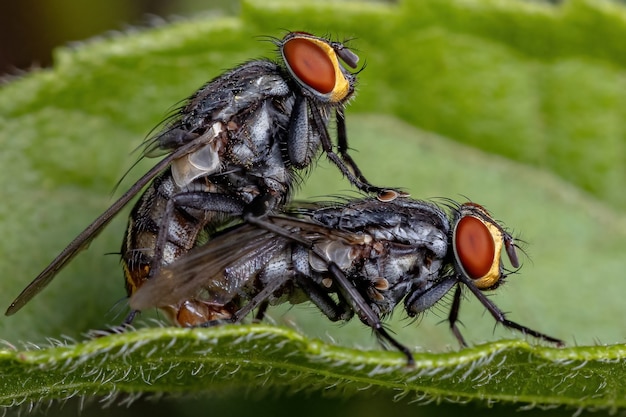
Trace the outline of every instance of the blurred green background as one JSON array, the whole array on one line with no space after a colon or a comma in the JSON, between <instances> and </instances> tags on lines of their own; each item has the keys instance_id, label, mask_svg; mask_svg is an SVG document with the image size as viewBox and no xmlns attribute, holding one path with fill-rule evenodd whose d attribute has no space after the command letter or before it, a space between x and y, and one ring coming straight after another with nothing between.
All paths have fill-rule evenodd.
<instances>
[{"instance_id":1,"label":"blurred green background","mask_svg":"<svg viewBox=\"0 0 626 417\"><path fill-rule=\"evenodd\" d=\"M301 14L306 27L341 37L357 36L355 43L369 63L360 80L359 94L348 110L348 125L372 120L372 116L350 116L358 112L393 114L427 132L434 132L488 152L487 156L464 148L446 147L451 166L430 166L411 155L393 155L403 161L391 164L401 170L409 164L425 165L411 183L399 181L420 197L436 196L444 186L465 194L494 209L494 214L527 234L535 265L529 262L520 275L553 280L535 294L543 310L514 310L516 320L558 336L577 341L577 326L595 327L603 342L624 341L623 319L617 324L586 315L588 304L610 303L609 298L621 299L621 289L597 283L606 275L623 272L623 214L626 207L624 111L625 98L623 16L610 7L590 8L580 0L568 25L586 27L596 18L599 23L594 32L560 29L558 18L567 8L556 13L543 3L519 3L519 16L508 11L503 2L491 1L491 15L482 15L482 8L469 5L461 14L456 7L407 4L401 19L384 27L384 13L393 14L393 9L381 9L376 23L351 18L343 27L320 11ZM98 35L109 30L124 30L159 20L145 15L166 16L205 13L237 16L241 7L235 2L104 1L85 3L67 0L44 2L4 2L0 7L0 45L1 72L16 73L15 68L27 68L33 63L49 65L53 46ZM342 401L314 394L255 399L249 394L203 400L167 400L156 403L140 401L130 407L100 411L96 402L82 414L196 415L199 409L208 414L241 415L254 410L254 415L347 415L450 415L466 412L499 415L511 413L516 407L501 406L490 409L475 406L433 405L423 407L391 402L388 396L367 395ZM32 157L51 166L56 180L107 191L133 160L119 157L136 146L152 125L130 115L118 123L125 129L119 137L136 137L134 142L94 163L91 159L80 165L81 157L56 159L52 152L25 150ZM154 125L175 102L221 70L246 59L269 55L267 44L229 57L233 62L214 65L204 79L187 79L184 73L171 73L171 89L152 92L160 97L147 112ZM273 33L246 33L234 45L244 43L249 50L258 46L252 35L280 35L285 20L274 21L273 2L269 2L266 14L258 13L258 26L274 28ZM573 205L569 230L559 229L558 220L563 214L545 211L528 212L528 202L516 204L517 199L552 208L550 198ZM550 306L550 302L568 282L583 288L569 303L583 310L572 313ZM111 118L143 105L129 96L126 108L110 109L93 96L94 108ZM511 190L511 196L501 189L507 175L518 178L529 174L528 188ZM563 231L550 242L564 245L545 259L535 251L551 249L537 241L556 230ZM400 122L394 127L381 120L380 129L402 139L416 134ZM12 335L38 334L55 338L58 332L46 332L46 323L41 320L30 329L11 329ZM577 230L583 219L593 218L600 227L616 227L605 241L602 231ZM95 258L112 247L97 241L91 259L76 260L87 271ZM467 184L446 174L460 164L467 164ZM62 96L55 101L52 111L88 99ZM44 260L60 248L66 238L46 241ZM55 405L50 415L74 415L78 404L72 401L61 410ZM358 159L383 150L360 147L358 140L352 142ZM150 64L171 65L165 61L149 60L131 68L150 75ZM95 174L87 168L111 165L106 157L120 159L112 164L121 168ZM208 60L220 58L206 44L197 46L198 54L206 52ZM318 313L305 309L299 320L322 321ZM479 311L474 315L489 332L494 323ZM425 140L417 145L423 155L439 148ZM602 257L592 253L584 259L590 241L596 242ZM85 203L97 215L107 200ZM312 184L302 196L320 195L324 190ZM19 325L15 318L2 318L1 329ZM377 39L360 32L359 28L376 27ZM554 184L533 195L533 183ZM118 272L115 260L106 259L103 268ZM98 144L85 143L85 153L98 152ZM50 203L51 212L67 204L61 199ZM418 34L403 29L422 24L426 29ZM172 59L171 67L185 67L185 54L177 61ZM530 165L517 171L514 163L495 154ZM121 291L120 280L111 279L106 285ZM58 297L64 288L48 288L50 297ZM359 344L372 339L368 331L361 331ZM481 173L481 165L489 158L490 173ZM384 60L390 56L403 60L402 66ZM561 327L541 321L546 313ZM359 5L349 5L351 16L358 15ZM439 344L438 335L420 345ZM565 272L559 265L565 262L576 263ZM445 310L431 320L434 324L445 317ZM30 275L10 278L24 284ZM591 343L593 333L585 333L583 343ZM412 328L417 343L425 336ZM401 178L401 173L387 173L386 178ZM560 183L548 174L555 173L566 183ZM68 190L68 201L80 200ZM623 318L623 311L616 307L614 315ZM80 86L82 75L78 72L74 81ZM123 82L109 88L124 90ZM513 289L502 289L515 299ZM14 290L2 297L9 302ZM320 178L332 170L323 167ZM549 413L571 415L570 410ZM583 192L563 184L568 183L581 188ZM77 227L84 224L84 219L76 219ZM398 92L394 95L380 93L388 90ZM316 336L324 338L326 327ZM533 166L547 173L532 172ZM572 316L579 322L565 323ZM347 329L334 327L336 334ZM526 286L524 297L533 289ZM106 86L106 70L101 78ZM537 27L547 28L539 35Z\"/></svg>"},{"instance_id":2,"label":"blurred green background","mask_svg":"<svg viewBox=\"0 0 626 417\"><path fill-rule=\"evenodd\" d=\"M171 18L187 16L200 12L235 15L239 9L239 1L219 0L204 1L200 0L99 0L88 2L76 0L56 0L48 1L27 0L16 2L1 2L0 7L0 73L14 73L18 70L25 70L33 66L49 66L52 61L52 49L73 42L80 41L112 31L126 30L133 27L146 26L163 18Z\"/></svg>"}]
</instances>

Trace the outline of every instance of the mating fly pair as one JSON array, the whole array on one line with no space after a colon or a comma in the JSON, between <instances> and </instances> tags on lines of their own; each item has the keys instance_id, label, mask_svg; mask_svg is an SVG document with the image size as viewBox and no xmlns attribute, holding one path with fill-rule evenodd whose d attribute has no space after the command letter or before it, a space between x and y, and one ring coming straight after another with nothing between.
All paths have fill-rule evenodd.
<instances>
[{"instance_id":1,"label":"mating fly pair","mask_svg":"<svg viewBox=\"0 0 626 417\"><path fill-rule=\"evenodd\" d=\"M132 210L121 252L127 290L133 310L124 323L131 323L136 312L149 306L161 306L181 325L213 324L224 320L236 323L257 306L262 313L267 303L304 297L318 306L332 320L345 320L356 314L383 338L412 358L410 351L391 337L379 322L404 298L407 314L416 315L434 304L456 285L450 317L451 326L459 341L463 341L456 325L461 283L468 287L501 323L552 342L559 341L506 320L500 311L480 291L495 288L502 278L499 259L502 244L514 254L511 238L483 210L471 205L459 206L450 235L450 221L438 207L408 199L400 192L371 185L349 155L343 106L353 96L356 77L339 62L355 69L359 58L342 44L301 32L293 32L275 41L280 53L280 61L258 60L247 62L219 76L198 90L159 134L147 140L143 156L167 155L68 245L17 298L6 311L8 315L15 313L54 278L58 271L91 242L106 225L136 195L147 187ZM281 214L298 180L322 151L359 191L378 194L378 199L358 200L337 206L302 208L297 218ZM334 145L327 126L334 118L337 137ZM239 251L247 253L245 261L236 262L231 255ZM475 276L477 270L491 277L486 284ZM220 233L224 227L243 220L244 224ZM476 254L473 237L482 239ZM352 211L358 215L349 221L345 210ZM484 224L482 234L472 223ZM432 235L433 241L422 239L420 235ZM259 246L247 245L248 238Z\"/></svg>"}]
</instances>

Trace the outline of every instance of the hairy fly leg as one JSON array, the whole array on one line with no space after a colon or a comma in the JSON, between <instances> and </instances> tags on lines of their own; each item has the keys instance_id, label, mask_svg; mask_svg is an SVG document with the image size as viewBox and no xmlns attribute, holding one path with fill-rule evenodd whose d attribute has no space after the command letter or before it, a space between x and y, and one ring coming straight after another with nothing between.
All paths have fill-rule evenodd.
<instances>
[{"instance_id":1,"label":"hairy fly leg","mask_svg":"<svg viewBox=\"0 0 626 417\"><path fill-rule=\"evenodd\" d=\"M337 133L337 148L340 156L352 170L357 178L364 184L370 184L368 180L364 176L361 171L348 152L349 148L348 143L345 116L343 109L337 109L335 113Z\"/></svg>"},{"instance_id":2,"label":"hairy fly leg","mask_svg":"<svg viewBox=\"0 0 626 417\"><path fill-rule=\"evenodd\" d=\"M466 276L461 275L459 278L462 283L466 286L481 303L493 317L497 322L508 328L517 330L524 334L532 336L560 346L564 346L564 341L534 330L510 320L508 320L503 312ZM455 293L455 300L457 297Z\"/></svg>"},{"instance_id":3,"label":"hairy fly leg","mask_svg":"<svg viewBox=\"0 0 626 417\"><path fill-rule=\"evenodd\" d=\"M387 341L406 356L407 360L407 366L412 367L415 363L413 356L410 350L392 337L384 327L379 317L371 308L361 295L336 264L330 262L328 269L336 283L338 290L343 296L346 301L361 320L383 339Z\"/></svg>"},{"instance_id":4,"label":"hairy fly leg","mask_svg":"<svg viewBox=\"0 0 626 417\"><path fill-rule=\"evenodd\" d=\"M185 192L173 196L167 203L163 218L166 225L170 223L176 209L181 208L186 208L200 210L207 212L217 212L236 216L242 214L245 206L242 202L228 195L214 193L200 192ZM151 275L154 276L158 271L158 266L161 262L160 255L161 257L170 234L169 228L164 227L159 230L155 248L155 258L154 262L155 266Z\"/></svg>"},{"instance_id":5,"label":"hairy fly leg","mask_svg":"<svg viewBox=\"0 0 626 417\"><path fill-rule=\"evenodd\" d=\"M457 325L459 315L461 299L462 299L462 291L460 285L457 285L453 298L449 313L448 320L450 329L458 341L461 347L463 348L468 346Z\"/></svg>"},{"instance_id":6,"label":"hairy fly leg","mask_svg":"<svg viewBox=\"0 0 626 417\"><path fill-rule=\"evenodd\" d=\"M425 285L421 285L417 288L411 290L404 300L405 309L409 317L414 317L426 311L440 301L458 281L455 276L449 276L442 279L437 279L433 281L427 281Z\"/></svg>"},{"instance_id":7,"label":"hairy fly leg","mask_svg":"<svg viewBox=\"0 0 626 417\"><path fill-rule=\"evenodd\" d=\"M337 128L341 142L339 149L340 154L335 153L332 142L327 129L319 130L320 134L320 140L322 147L328 159L339 168L342 173L355 187L364 192L387 196L391 193L396 196L406 196L407 194L401 191L388 188L383 188L372 185L369 181L367 181L356 164L347 152L348 144L345 123L345 116L337 114ZM321 117L319 112L312 112L315 126L322 126L324 122Z\"/></svg>"}]
</instances>

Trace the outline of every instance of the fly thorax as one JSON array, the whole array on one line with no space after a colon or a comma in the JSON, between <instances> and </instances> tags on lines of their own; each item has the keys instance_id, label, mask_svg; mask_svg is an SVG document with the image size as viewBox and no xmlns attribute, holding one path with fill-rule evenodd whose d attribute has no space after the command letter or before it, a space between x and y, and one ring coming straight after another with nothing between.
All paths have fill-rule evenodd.
<instances>
[{"instance_id":1,"label":"fly thorax","mask_svg":"<svg viewBox=\"0 0 626 417\"><path fill-rule=\"evenodd\" d=\"M293 176L289 169L285 163L280 150L278 146L272 146L268 151L268 153L261 164L255 165L250 172L250 174L261 179L268 189L275 192L287 194L291 190L292 178Z\"/></svg>"},{"instance_id":2,"label":"fly thorax","mask_svg":"<svg viewBox=\"0 0 626 417\"><path fill-rule=\"evenodd\" d=\"M247 87L239 91L230 98L230 105L224 106L221 111L213 115L214 120L229 120L256 105L264 98L277 97L281 97L290 94L290 88L282 77L277 74L267 74L258 77L248 84Z\"/></svg>"},{"instance_id":3,"label":"fly thorax","mask_svg":"<svg viewBox=\"0 0 626 417\"><path fill-rule=\"evenodd\" d=\"M274 144L272 128L272 116L270 113L270 107L265 101L261 106L249 115L245 123L240 123L240 130L232 132L231 136L233 145L231 150L230 155L234 163L247 167L251 167L260 161L266 159L276 145Z\"/></svg>"},{"instance_id":4,"label":"fly thorax","mask_svg":"<svg viewBox=\"0 0 626 417\"><path fill-rule=\"evenodd\" d=\"M212 120L228 121L245 112L265 99L273 97L281 97L289 94L291 90L281 75L274 73L257 76L259 68L255 68L252 79L243 80L234 73L232 75L240 79L231 81L237 83L244 82L238 90L232 89L229 92L221 91L221 96L208 98L206 101L215 103L215 100L219 100L221 105L218 111L213 111L210 116ZM262 71L270 71L274 72L275 68L263 68ZM230 87L220 86L224 89L228 89Z\"/></svg>"},{"instance_id":5,"label":"fly thorax","mask_svg":"<svg viewBox=\"0 0 626 417\"><path fill-rule=\"evenodd\" d=\"M258 77L252 84L252 88L246 91L254 98L260 93L270 96L281 96L289 93L289 87L282 77L277 74L269 74ZM240 99L245 99L246 90L244 90L239 96Z\"/></svg>"}]
</instances>

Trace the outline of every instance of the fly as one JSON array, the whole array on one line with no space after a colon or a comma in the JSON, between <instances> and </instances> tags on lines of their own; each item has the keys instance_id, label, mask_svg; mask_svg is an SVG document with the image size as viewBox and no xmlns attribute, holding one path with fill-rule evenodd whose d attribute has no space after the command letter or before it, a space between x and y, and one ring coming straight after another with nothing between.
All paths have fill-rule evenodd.
<instances>
[{"instance_id":1,"label":"fly","mask_svg":"<svg viewBox=\"0 0 626 417\"><path fill-rule=\"evenodd\" d=\"M380 339L404 353L410 366L414 361L410 350L391 336L381 322L402 302L408 316L413 317L431 308L454 288L448 320L451 330L462 347L467 345L457 325L463 286L467 288L483 305L499 324L561 346L562 341L507 319L504 313L483 293L501 286L507 275L500 258L504 248L513 267L519 267L514 238L482 207L473 203L449 203L450 217L438 206L424 201L400 198L387 202L366 198L324 205L312 204L295 209L297 216L273 215L267 220L276 227L275 233L248 223L234 226L161 270L161 275L147 283L130 298L130 307L139 311L155 307L161 308L178 324L184 326L209 326L222 323L239 323L256 308L258 319L262 319L265 309L272 303L311 301L330 321L349 320L355 315L375 332Z\"/></svg>"},{"instance_id":2,"label":"fly","mask_svg":"<svg viewBox=\"0 0 626 417\"><path fill-rule=\"evenodd\" d=\"M343 44L302 32L290 32L282 39L273 40L281 54L278 62L267 60L252 60L226 72L208 83L191 96L164 130L146 141L143 156L167 155L142 177L119 199L82 232L29 284L7 309L6 315L14 314L47 285L64 266L89 244L130 200L148 186L132 211L122 249L122 255L127 291L131 295L162 266L170 263L195 246L201 234L211 234L225 225L242 218L259 224L265 215L279 210L287 203L295 185L322 150L350 182L361 191L379 194L380 199L394 199L399 192L374 186L368 182L348 153L344 106L354 93L356 74L345 69L340 60L353 69L357 68L358 56ZM334 146L327 127L333 117L336 123L337 142ZM125 322L133 319L132 312Z\"/></svg>"}]
</instances>

